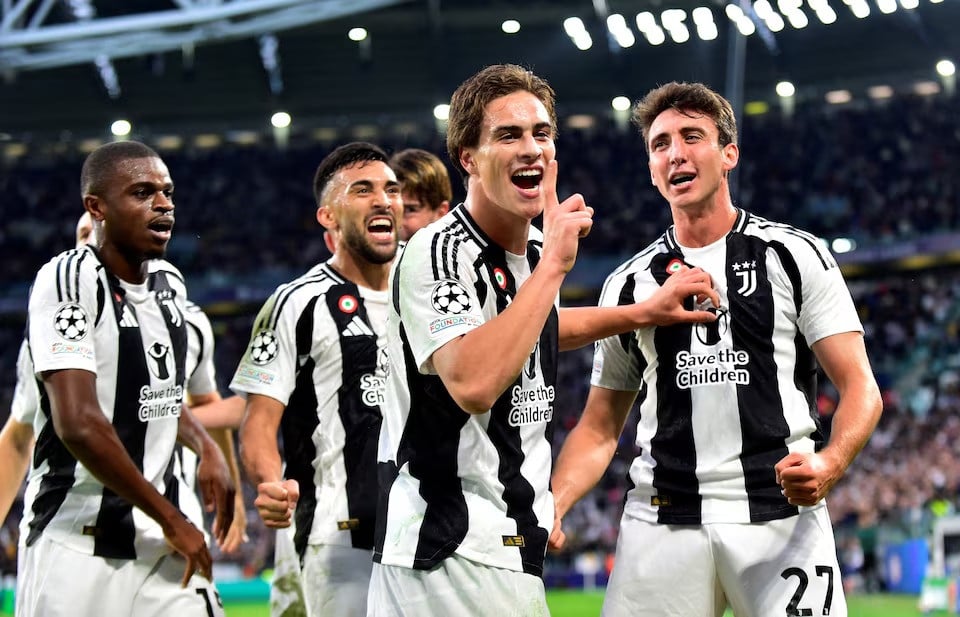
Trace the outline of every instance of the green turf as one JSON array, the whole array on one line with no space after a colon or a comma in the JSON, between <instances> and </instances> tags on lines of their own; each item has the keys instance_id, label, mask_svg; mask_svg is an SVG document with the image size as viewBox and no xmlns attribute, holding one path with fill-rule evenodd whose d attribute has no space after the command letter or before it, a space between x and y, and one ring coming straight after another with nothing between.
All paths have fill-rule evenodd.
<instances>
[{"instance_id":1,"label":"green turf","mask_svg":"<svg viewBox=\"0 0 960 617\"><path fill-rule=\"evenodd\" d=\"M848 598L848 607L849 617L915 617L921 615L917 608L917 597L911 596L882 594L868 596L856 595ZM599 615L603 597L602 592L591 593L576 591L564 591L557 590L548 592L548 603L552 617L593 617ZM251 603L249 604L228 604L226 608L227 617L263 617L268 615L266 603ZM733 613L728 611L726 617L732 617Z\"/></svg>"}]
</instances>

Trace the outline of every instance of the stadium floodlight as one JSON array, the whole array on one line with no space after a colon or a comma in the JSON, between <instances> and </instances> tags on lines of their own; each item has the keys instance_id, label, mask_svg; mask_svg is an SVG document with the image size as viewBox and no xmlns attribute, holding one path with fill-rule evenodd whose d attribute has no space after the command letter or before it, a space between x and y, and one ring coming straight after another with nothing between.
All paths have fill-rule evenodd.
<instances>
[{"instance_id":1,"label":"stadium floodlight","mask_svg":"<svg viewBox=\"0 0 960 617\"><path fill-rule=\"evenodd\" d=\"M502 22L501 29L504 33L509 34L514 34L520 31L521 25L519 21L511 19L509 19Z\"/></svg>"},{"instance_id":2,"label":"stadium floodlight","mask_svg":"<svg viewBox=\"0 0 960 617\"><path fill-rule=\"evenodd\" d=\"M284 111L278 111L271 116L271 125L276 128L284 128L289 127L292 121L290 114Z\"/></svg>"},{"instance_id":3,"label":"stadium floodlight","mask_svg":"<svg viewBox=\"0 0 960 617\"><path fill-rule=\"evenodd\" d=\"M914 93L921 96L932 96L940 93L941 89L940 84L934 81L921 81L915 83L912 88Z\"/></svg>"},{"instance_id":4,"label":"stadium floodlight","mask_svg":"<svg viewBox=\"0 0 960 617\"><path fill-rule=\"evenodd\" d=\"M840 237L834 239L831 243L831 247L834 252L839 254L846 253L853 251L857 248L857 244L855 240L850 238Z\"/></svg>"},{"instance_id":5,"label":"stadium floodlight","mask_svg":"<svg viewBox=\"0 0 960 617\"><path fill-rule=\"evenodd\" d=\"M654 16L651 12L645 11L637 14L635 19L638 30L645 33L651 30L659 29Z\"/></svg>"},{"instance_id":6,"label":"stadium floodlight","mask_svg":"<svg viewBox=\"0 0 960 617\"><path fill-rule=\"evenodd\" d=\"M625 18L620 14L612 14L608 16L606 21L608 30L610 34L622 48L627 48L631 47L635 44L636 40L635 36L627 24Z\"/></svg>"},{"instance_id":7,"label":"stadium floodlight","mask_svg":"<svg viewBox=\"0 0 960 617\"><path fill-rule=\"evenodd\" d=\"M617 96L612 99L611 104L612 108L617 111L623 112L628 110L631 106L631 102L629 98L621 95L622 96Z\"/></svg>"},{"instance_id":8,"label":"stadium floodlight","mask_svg":"<svg viewBox=\"0 0 960 617\"><path fill-rule=\"evenodd\" d=\"M655 26L655 29L650 30L644 32L644 36L651 45L656 46L660 45L665 42L666 38L665 34L659 26Z\"/></svg>"},{"instance_id":9,"label":"stadium floodlight","mask_svg":"<svg viewBox=\"0 0 960 617\"><path fill-rule=\"evenodd\" d=\"M840 90L834 90L830 91L825 94L825 100L831 104L842 104L849 103L852 99L852 93L848 90L842 89Z\"/></svg>"},{"instance_id":10,"label":"stadium floodlight","mask_svg":"<svg viewBox=\"0 0 960 617\"><path fill-rule=\"evenodd\" d=\"M870 15L870 8L866 0L843 0L846 5L850 8L852 14L859 19L864 19Z\"/></svg>"},{"instance_id":11,"label":"stadium floodlight","mask_svg":"<svg viewBox=\"0 0 960 617\"><path fill-rule=\"evenodd\" d=\"M918 8L919 4L919 0L900 0L900 4L903 9L908 10L912 10Z\"/></svg>"},{"instance_id":12,"label":"stadium floodlight","mask_svg":"<svg viewBox=\"0 0 960 617\"><path fill-rule=\"evenodd\" d=\"M943 77L948 77L954 75L956 72L956 68L955 64L951 61L947 59L943 59L938 61L935 67L938 74Z\"/></svg>"},{"instance_id":13,"label":"stadium floodlight","mask_svg":"<svg viewBox=\"0 0 960 617\"><path fill-rule=\"evenodd\" d=\"M575 45L579 50L584 51L589 50L592 46L592 38L588 32L584 31L579 33L572 37L572 39Z\"/></svg>"},{"instance_id":14,"label":"stadium floodlight","mask_svg":"<svg viewBox=\"0 0 960 617\"><path fill-rule=\"evenodd\" d=\"M450 104L439 104L434 107L433 111L433 115L435 119L443 121L448 120L449 116L450 108Z\"/></svg>"},{"instance_id":15,"label":"stadium floodlight","mask_svg":"<svg viewBox=\"0 0 960 617\"><path fill-rule=\"evenodd\" d=\"M118 119L111 124L111 133L117 137L124 137L129 135L132 129L132 125L127 119Z\"/></svg>"},{"instance_id":16,"label":"stadium floodlight","mask_svg":"<svg viewBox=\"0 0 960 617\"><path fill-rule=\"evenodd\" d=\"M584 23L581 18L575 16L564 19L563 27L568 36L574 38L577 34L587 32Z\"/></svg>"},{"instance_id":17,"label":"stadium floodlight","mask_svg":"<svg viewBox=\"0 0 960 617\"><path fill-rule=\"evenodd\" d=\"M893 96L894 92L893 88L888 85L876 85L868 88L867 93L870 98L877 100L890 98Z\"/></svg>"},{"instance_id":18,"label":"stadium floodlight","mask_svg":"<svg viewBox=\"0 0 960 617\"><path fill-rule=\"evenodd\" d=\"M794 84L789 81L784 80L777 83L775 87L775 90L778 95L783 98L793 97L796 91Z\"/></svg>"},{"instance_id":19,"label":"stadium floodlight","mask_svg":"<svg viewBox=\"0 0 960 617\"><path fill-rule=\"evenodd\" d=\"M362 41L366 39L368 35L368 33L366 29L362 27L354 27L349 30L348 34L348 38L353 41L358 42Z\"/></svg>"},{"instance_id":20,"label":"stadium floodlight","mask_svg":"<svg viewBox=\"0 0 960 617\"><path fill-rule=\"evenodd\" d=\"M896 0L875 0L876 3L880 11L885 14L890 14L896 11L898 5Z\"/></svg>"}]
</instances>

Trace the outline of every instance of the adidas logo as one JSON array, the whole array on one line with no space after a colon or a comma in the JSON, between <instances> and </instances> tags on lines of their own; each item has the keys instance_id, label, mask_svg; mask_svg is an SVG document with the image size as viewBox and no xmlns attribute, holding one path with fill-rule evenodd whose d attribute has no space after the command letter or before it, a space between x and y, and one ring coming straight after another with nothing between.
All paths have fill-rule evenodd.
<instances>
[{"instance_id":1,"label":"adidas logo","mask_svg":"<svg viewBox=\"0 0 960 617\"><path fill-rule=\"evenodd\" d=\"M342 332L342 336L375 336L374 332L369 328L359 316L354 316L352 320L348 323L346 328Z\"/></svg>"},{"instance_id":2,"label":"adidas logo","mask_svg":"<svg viewBox=\"0 0 960 617\"><path fill-rule=\"evenodd\" d=\"M127 305L123 305L122 316L119 323L120 327L134 328L139 327L138 321Z\"/></svg>"}]
</instances>

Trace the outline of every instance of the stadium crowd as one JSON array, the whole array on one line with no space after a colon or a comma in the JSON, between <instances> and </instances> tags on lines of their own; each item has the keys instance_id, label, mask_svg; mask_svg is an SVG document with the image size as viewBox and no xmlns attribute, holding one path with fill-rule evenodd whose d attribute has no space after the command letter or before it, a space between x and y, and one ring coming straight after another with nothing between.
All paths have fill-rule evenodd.
<instances>
[{"instance_id":1,"label":"stadium crowd","mask_svg":"<svg viewBox=\"0 0 960 617\"><path fill-rule=\"evenodd\" d=\"M960 101L957 97L896 98L882 103L839 108L801 107L789 118L772 113L743 119L741 149L749 153L740 166L735 203L760 215L794 224L824 237L848 236L860 244L901 242L921 234L960 230ZM873 580L879 542L927 535L935 518L954 511L960 504L960 356L957 321L960 310L960 269L864 275L851 280L851 289L865 327L867 347L886 401L879 428L829 499L844 564ZM178 224L169 255L191 281L228 281L254 273L282 278L323 260L328 253L317 233L308 180L319 160L335 145L314 143L280 150L272 146L230 146L162 152L177 183ZM591 130L563 129L559 140L560 194L580 192L597 211L593 231L583 244L582 255L633 254L668 226L670 213L651 183L639 136L634 129L619 130L612 124ZM37 269L61 248L70 246L78 210L75 185L82 155L68 148L58 154L38 146L24 156L0 162L0 205L6 223L0 230L0 257L5 265L0 294L26 288ZM571 567L575 555L590 550L604 556L614 550L636 423L628 421L617 453L603 481L563 521L568 539L566 553L548 557L554 568ZM217 337L217 362L222 391L244 349L254 312L262 297L226 306L207 306ZM592 349L561 354L559 383L566 389L557 399L554 440L558 447L578 418L589 387ZM232 563L241 574L254 575L271 564L271 537L250 504L248 516L250 541ZM13 368L23 331L23 312L0 314L0 363ZM17 506L0 530L0 571L15 570ZM410 138L379 140L389 152L413 145L442 153L440 137L425 137L412 144ZM827 427L835 400L831 386L824 382L818 401L820 416ZM10 369L0 388L0 418L10 407L14 372ZM464 190L454 182L455 202ZM249 505L254 491L245 485Z\"/></svg>"}]
</instances>

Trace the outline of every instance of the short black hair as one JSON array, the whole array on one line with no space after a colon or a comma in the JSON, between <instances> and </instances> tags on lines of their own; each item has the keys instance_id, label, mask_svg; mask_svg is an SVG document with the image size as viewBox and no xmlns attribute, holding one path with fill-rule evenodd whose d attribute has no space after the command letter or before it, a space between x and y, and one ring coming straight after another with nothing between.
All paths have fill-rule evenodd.
<instances>
[{"instance_id":1,"label":"short black hair","mask_svg":"<svg viewBox=\"0 0 960 617\"><path fill-rule=\"evenodd\" d=\"M81 197L88 194L101 194L106 188L106 184L119 162L132 159L151 158L161 158L152 148L140 142L134 141L118 141L108 143L98 147L89 154L83 164L80 177Z\"/></svg>"},{"instance_id":2,"label":"short black hair","mask_svg":"<svg viewBox=\"0 0 960 617\"><path fill-rule=\"evenodd\" d=\"M339 146L335 149L322 160L315 173L313 184L314 198L319 207L323 192L330 180L339 170L361 162L381 161L388 165L388 157L384 150L373 144L366 142L353 142Z\"/></svg>"}]
</instances>

